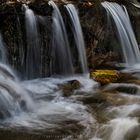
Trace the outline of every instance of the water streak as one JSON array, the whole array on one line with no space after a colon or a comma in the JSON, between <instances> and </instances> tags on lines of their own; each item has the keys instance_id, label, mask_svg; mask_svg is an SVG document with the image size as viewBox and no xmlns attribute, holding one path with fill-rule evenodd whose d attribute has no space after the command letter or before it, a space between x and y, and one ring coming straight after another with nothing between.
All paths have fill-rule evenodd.
<instances>
[{"instance_id":1,"label":"water streak","mask_svg":"<svg viewBox=\"0 0 140 140\"><path fill-rule=\"evenodd\" d=\"M36 16L35 16L33 11L31 9L30 10L28 6L24 5L23 6L25 10L25 14L26 30L26 37L27 43L26 60L25 65L26 69L25 72L25 76L26 78L31 79L36 78L40 76L40 53L39 38L39 34L37 29L37 25Z\"/></svg>"},{"instance_id":2,"label":"water streak","mask_svg":"<svg viewBox=\"0 0 140 140\"><path fill-rule=\"evenodd\" d=\"M49 3L53 8L53 24L52 22L53 31L52 48L52 54L53 58L52 63L52 74L58 74L69 75L74 73L74 69L73 67L71 53L70 51L68 39L64 22L60 12L57 6L53 1L49 1Z\"/></svg>"},{"instance_id":3,"label":"water streak","mask_svg":"<svg viewBox=\"0 0 140 140\"><path fill-rule=\"evenodd\" d=\"M78 15L76 8L75 9L74 5L70 4L68 4L67 3L66 8L70 16L72 24L72 30L73 32L76 45L78 51L79 59L81 67L83 73L88 73L87 59L86 54L85 45L82 31Z\"/></svg>"},{"instance_id":4,"label":"water streak","mask_svg":"<svg viewBox=\"0 0 140 140\"><path fill-rule=\"evenodd\" d=\"M20 83L14 73L9 67L5 65L0 63L0 119L4 119L8 117L12 117L16 115L17 114L21 113L25 109L26 111L31 109L33 105L32 99L30 97L25 89L21 87Z\"/></svg>"},{"instance_id":5,"label":"water streak","mask_svg":"<svg viewBox=\"0 0 140 140\"><path fill-rule=\"evenodd\" d=\"M132 28L128 14L126 8L122 7L119 4L115 3L107 2L103 2L102 5L110 14L114 21L115 25L117 29L118 34L118 39L119 39L122 46L124 60L126 64L126 66L132 66L138 63L140 63L140 53L138 45Z\"/></svg>"}]
</instances>

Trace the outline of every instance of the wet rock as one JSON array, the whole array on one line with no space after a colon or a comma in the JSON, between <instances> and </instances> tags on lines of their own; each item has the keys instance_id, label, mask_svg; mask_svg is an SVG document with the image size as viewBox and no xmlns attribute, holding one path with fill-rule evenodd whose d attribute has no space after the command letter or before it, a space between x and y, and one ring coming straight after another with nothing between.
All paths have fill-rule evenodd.
<instances>
[{"instance_id":1,"label":"wet rock","mask_svg":"<svg viewBox=\"0 0 140 140\"><path fill-rule=\"evenodd\" d=\"M0 120L5 120L3 119L11 117L11 115L8 111L8 109L7 111L4 107L4 109L0 107Z\"/></svg>"},{"instance_id":2,"label":"wet rock","mask_svg":"<svg viewBox=\"0 0 140 140\"><path fill-rule=\"evenodd\" d=\"M117 65L115 64L118 62L115 62L119 59L117 54L113 52L108 52L105 54L99 54L101 55L97 54L91 59L94 59L90 61L92 62L94 66L93 67L94 69L98 69L101 68L99 69L103 68L106 69L104 68L109 69L118 69Z\"/></svg>"},{"instance_id":3,"label":"wet rock","mask_svg":"<svg viewBox=\"0 0 140 140\"><path fill-rule=\"evenodd\" d=\"M140 79L130 79L126 82L128 83L132 83L138 85L140 85Z\"/></svg>"},{"instance_id":4,"label":"wet rock","mask_svg":"<svg viewBox=\"0 0 140 140\"><path fill-rule=\"evenodd\" d=\"M100 83L102 84L100 85L105 85L111 83L133 83L133 81L135 82L136 80L136 83L140 83L137 81L139 81L137 77L134 76L130 73L125 73L115 70L105 69L101 69L99 70L95 70L90 72L90 77Z\"/></svg>"},{"instance_id":5,"label":"wet rock","mask_svg":"<svg viewBox=\"0 0 140 140\"><path fill-rule=\"evenodd\" d=\"M105 126L101 127L97 133L97 136L104 140L110 140L110 136L113 130L111 127L112 126Z\"/></svg>"},{"instance_id":6,"label":"wet rock","mask_svg":"<svg viewBox=\"0 0 140 140\"><path fill-rule=\"evenodd\" d=\"M138 80L138 77L135 76L136 76L130 73L123 73L123 72L120 72L120 79L117 81L122 83L133 83L133 81ZM132 82L131 82L132 81Z\"/></svg>"},{"instance_id":7,"label":"wet rock","mask_svg":"<svg viewBox=\"0 0 140 140\"><path fill-rule=\"evenodd\" d=\"M111 91L113 92L103 92L99 93L100 98L104 99L106 102L107 103L112 106L112 105L115 106L127 104L128 100L128 98L120 95L121 94L117 94L120 92L115 92Z\"/></svg>"},{"instance_id":8,"label":"wet rock","mask_svg":"<svg viewBox=\"0 0 140 140\"><path fill-rule=\"evenodd\" d=\"M139 123L140 121L140 109L138 109L134 111L128 116L133 117L138 117L139 119Z\"/></svg>"},{"instance_id":9,"label":"wet rock","mask_svg":"<svg viewBox=\"0 0 140 140\"><path fill-rule=\"evenodd\" d=\"M96 70L90 73L90 77L95 79L95 80L103 85L106 84L110 83L117 82L120 78L119 72L115 70Z\"/></svg>"},{"instance_id":10,"label":"wet rock","mask_svg":"<svg viewBox=\"0 0 140 140\"><path fill-rule=\"evenodd\" d=\"M120 92L123 92L129 94L137 94L138 89L136 88L138 87L131 87L119 86L121 87L117 87L116 90Z\"/></svg>"},{"instance_id":11,"label":"wet rock","mask_svg":"<svg viewBox=\"0 0 140 140\"><path fill-rule=\"evenodd\" d=\"M88 106L90 110L90 111L96 119L98 123L105 123L109 121L109 120L113 117L109 115L106 109L109 105L108 103L104 102L96 104L95 103L88 105Z\"/></svg>"},{"instance_id":12,"label":"wet rock","mask_svg":"<svg viewBox=\"0 0 140 140\"><path fill-rule=\"evenodd\" d=\"M140 132L139 134L140 130L140 126L135 126L137 127L132 128L129 130L128 131L124 137L125 140L135 140L140 139Z\"/></svg>"},{"instance_id":13,"label":"wet rock","mask_svg":"<svg viewBox=\"0 0 140 140\"><path fill-rule=\"evenodd\" d=\"M112 92L116 91L120 93L124 93L134 95L139 95L140 89L140 87L139 86L135 84L132 84L128 83L130 84L126 83L114 83L110 84L106 86L105 86L103 90L105 91Z\"/></svg>"},{"instance_id":14,"label":"wet rock","mask_svg":"<svg viewBox=\"0 0 140 140\"><path fill-rule=\"evenodd\" d=\"M81 95L76 96L73 98L81 102L86 105L96 104L100 104L105 102L105 100L101 98L96 94L92 95L90 94L84 95L84 93L80 93Z\"/></svg>"},{"instance_id":15,"label":"wet rock","mask_svg":"<svg viewBox=\"0 0 140 140\"><path fill-rule=\"evenodd\" d=\"M80 82L76 80L72 80L64 84L60 85L59 84L59 89L62 90L63 95L66 97L71 95L74 91L75 90L80 88L81 86Z\"/></svg>"}]
</instances>

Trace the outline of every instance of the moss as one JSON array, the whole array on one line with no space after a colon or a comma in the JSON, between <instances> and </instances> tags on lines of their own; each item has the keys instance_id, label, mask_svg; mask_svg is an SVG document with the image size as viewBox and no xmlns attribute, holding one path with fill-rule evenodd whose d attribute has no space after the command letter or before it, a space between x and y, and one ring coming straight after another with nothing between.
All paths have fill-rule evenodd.
<instances>
[{"instance_id":1,"label":"moss","mask_svg":"<svg viewBox=\"0 0 140 140\"><path fill-rule=\"evenodd\" d=\"M116 82L118 81L119 78L120 80L120 76L118 71L114 70L96 70L90 73L90 77L94 79L98 82L99 82L104 85L105 84Z\"/></svg>"}]
</instances>

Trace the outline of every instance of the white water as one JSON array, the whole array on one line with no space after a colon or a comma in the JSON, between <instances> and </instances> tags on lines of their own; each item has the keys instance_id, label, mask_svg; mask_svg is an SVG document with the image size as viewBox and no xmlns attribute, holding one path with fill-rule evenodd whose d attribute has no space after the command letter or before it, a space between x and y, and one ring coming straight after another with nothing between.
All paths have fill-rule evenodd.
<instances>
[{"instance_id":1,"label":"white water","mask_svg":"<svg viewBox=\"0 0 140 140\"><path fill-rule=\"evenodd\" d=\"M20 83L15 75L11 69L7 66L3 64L0 64L0 75L1 73L0 80L0 118L5 118L9 117L14 116L17 114L21 113L24 109L26 110L30 110L32 108L33 104L32 100L24 88L21 87Z\"/></svg>"},{"instance_id":2,"label":"white water","mask_svg":"<svg viewBox=\"0 0 140 140\"><path fill-rule=\"evenodd\" d=\"M3 115L4 121L0 121L0 128L7 128L7 124L9 128L18 128L18 129L22 128L26 129L30 131L46 131L61 129L67 127L70 129L81 126L85 129L79 131L82 131L82 137L90 135L92 128L95 127L95 123L96 121L88 111L88 108L77 101L73 99L69 99L64 97L61 88L60 90L60 85L66 85L70 81L74 80L78 80L81 85L79 89L74 92L81 92L79 91L85 92L94 90L99 86L96 82L86 77L80 76L67 77L55 78L47 78L41 79L31 80L20 82L17 80L10 79L9 75L14 75L12 71L8 71L9 73L5 79L5 76L0 78L0 92L1 90L0 99L0 116ZM66 122L74 122L71 127ZM69 138L69 135L65 136Z\"/></svg>"},{"instance_id":3,"label":"white water","mask_svg":"<svg viewBox=\"0 0 140 140\"><path fill-rule=\"evenodd\" d=\"M82 31L78 15L77 11L74 5L70 4L68 4L67 3L66 8L70 16L72 24L72 30L73 32L76 45L78 51L79 59L81 67L83 73L88 73L87 59L86 54L85 45Z\"/></svg>"},{"instance_id":4,"label":"white water","mask_svg":"<svg viewBox=\"0 0 140 140\"><path fill-rule=\"evenodd\" d=\"M119 5L120 4L108 2L103 2L102 5L110 14L114 21L114 23L117 29L118 34L118 39L119 39L122 46L123 53L123 57L126 64L126 67L130 67L135 65L140 62L140 53L138 45L132 28L127 11L125 8L125 12L123 9L124 8Z\"/></svg>"},{"instance_id":5,"label":"white water","mask_svg":"<svg viewBox=\"0 0 140 140\"><path fill-rule=\"evenodd\" d=\"M69 99L64 97L62 89L61 90L60 85L66 85L69 81L76 80L80 81L80 88L74 91L71 94L78 92L89 92L93 90L98 87L98 84L94 81L88 78L88 76L83 76L77 75L69 77L50 78L46 78L38 79L34 80L20 81L10 67L4 64L0 63L0 128L14 129L18 129L22 128L26 130L33 131L46 131L61 129L68 127L67 129L73 129L73 127L83 127L82 133L82 137L88 136L93 128L96 121L88 111L88 108L77 101L73 98ZM70 126L66 123L71 121ZM70 137L70 134L65 136L66 137Z\"/></svg>"},{"instance_id":6,"label":"white water","mask_svg":"<svg viewBox=\"0 0 140 140\"><path fill-rule=\"evenodd\" d=\"M70 77L46 78L24 81L20 82L10 68L3 64L1 64L0 69L1 76L0 79L0 116L3 116L4 121L0 120L0 128L9 129L28 130L28 132L42 133L45 131L46 133L51 131L52 132L62 130L66 132L71 131L71 134L65 136L64 139L69 140L74 139L70 137L76 134L74 133L73 128L79 128L80 135L76 135L76 140L82 138L92 140L128 140L124 137L128 137L134 134L136 129L138 129L139 124L137 115L140 110L140 105L131 100L135 98L140 101L139 92L135 95L127 95L125 94L120 96L126 96L126 99L130 100L128 104L117 106L113 106L107 107L105 111L109 114L113 114L113 117L106 122L102 124L98 124L97 120L95 119L93 114L90 113L90 108L79 101L75 98L78 94L86 98L87 95L94 96L98 89L99 84L87 77L77 75ZM60 85L66 85L73 80L78 80L80 83L80 88L76 89L69 94L70 97L63 96L63 91L60 87ZM104 89L107 90L111 89L121 86L131 87L131 84L127 85L128 84L113 84ZM139 85L132 84L132 88L135 87L139 89ZM98 113L97 111L93 113Z\"/></svg>"},{"instance_id":7,"label":"white water","mask_svg":"<svg viewBox=\"0 0 140 140\"><path fill-rule=\"evenodd\" d=\"M57 6L53 1L49 1L49 6L50 4L53 8L53 16L52 14L53 21L52 26L53 30L52 45L52 56L53 58L51 68L52 66L52 74L57 74L68 75L72 75L74 72L74 70L72 62L72 58L70 50L69 42L68 41L68 37L66 31L65 25L62 17L58 7Z\"/></svg>"},{"instance_id":8,"label":"white water","mask_svg":"<svg viewBox=\"0 0 140 140\"><path fill-rule=\"evenodd\" d=\"M31 9L30 10L28 6L24 5L23 6L25 10L25 15L26 31L26 37L27 47L25 59L26 59L25 62L25 78L27 79L31 79L36 78L40 76L40 69L39 71L40 65L40 52L39 37L39 33L38 33L36 17L34 14L34 13Z\"/></svg>"}]
</instances>

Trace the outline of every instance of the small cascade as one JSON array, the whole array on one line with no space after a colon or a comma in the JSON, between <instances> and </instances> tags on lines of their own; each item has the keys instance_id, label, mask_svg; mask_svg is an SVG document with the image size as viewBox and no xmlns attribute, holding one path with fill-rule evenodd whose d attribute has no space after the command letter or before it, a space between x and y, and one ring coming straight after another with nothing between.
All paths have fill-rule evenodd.
<instances>
[{"instance_id":1,"label":"small cascade","mask_svg":"<svg viewBox=\"0 0 140 140\"><path fill-rule=\"evenodd\" d=\"M116 3L106 2L102 2L104 3L101 3L104 8L108 11L113 19L115 25L117 29L117 33L118 39L119 39L122 46L123 56L124 60L126 64L126 67L129 67L134 65L140 63L140 51L134 34L130 21L129 16L127 12L126 7L125 9L123 5L123 7Z\"/></svg>"},{"instance_id":2,"label":"small cascade","mask_svg":"<svg viewBox=\"0 0 140 140\"><path fill-rule=\"evenodd\" d=\"M6 63L7 60L6 56L6 52L2 38L1 33L0 36L0 62L5 63Z\"/></svg>"},{"instance_id":3,"label":"small cascade","mask_svg":"<svg viewBox=\"0 0 140 140\"><path fill-rule=\"evenodd\" d=\"M139 122L138 124L138 119L134 118L134 119L127 117L129 118L117 118L110 121L107 125L103 126L106 131L108 130L108 137L107 135L102 139L109 140L125 140L128 134L132 132L130 131L133 131L133 129L135 130L137 126L138 128ZM109 133L110 131L110 135Z\"/></svg>"},{"instance_id":4,"label":"small cascade","mask_svg":"<svg viewBox=\"0 0 140 140\"><path fill-rule=\"evenodd\" d=\"M81 67L83 73L88 73L88 69L87 62L86 53L84 40L82 31L78 15L76 8L75 9L74 5L70 4L68 4L67 3L66 8L70 16L72 24L72 30L73 32L76 45L78 51L79 59Z\"/></svg>"},{"instance_id":5,"label":"small cascade","mask_svg":"<svg viewBox=\"0 0 140 140\"><path fill-rule=\"evenodd\" d=\"M7 66L1 63L0 64L0 119L4 119L8 117L12 117L24 111L31 110L33 106L33 104L32 100L25 89L22 88L18 80L18 79L11 69Z\"/></svg>"},{"instance_id":6,"label":"small cascade","mask_svg":"<svg viewBox=\"0 0 140 140\"><path fill-rule=\"evenodd\" d=\"M52 41L52 59L53 57L52 64L52 74L59 74L66 75L70 75L74 73L74 70L72 62L71 54L69 46L68 38L67 35L66 30L63 19L59 10L57 6L53 1L49 1L49 6L50 4L53 8L53 16L52 14L53 21L52 25L53 31L52 36L53 34Z\"/></svg>"},{"instance_id":7,"label":"small cascade","mask_svg":"<svg viewBox=\"0 0 140 140\"><path fill-rule=\"evenodd\" d=\"M40 53L39 40L39 36L37 28L37 24L36 17L34 14L34 13L31 9L30 10L28 6L24 5L23 6L25 10L25 15L26 29L26 33L27 49L25 59L26 59L25 62L25 78L30 79L36 78L40 76Z\"/></svg>"}]
</instances>

